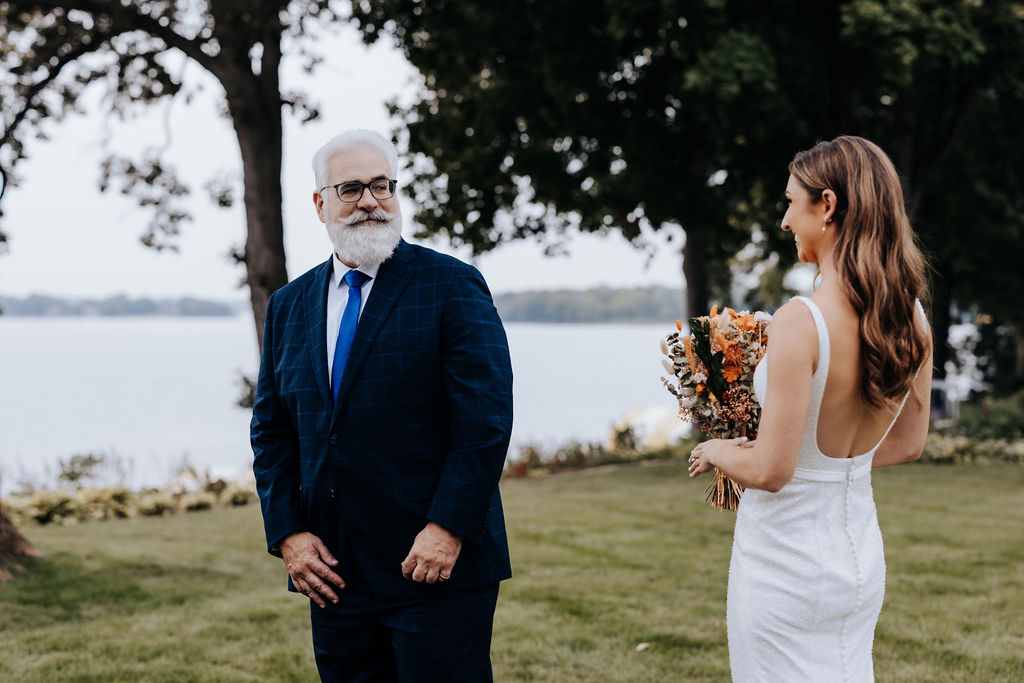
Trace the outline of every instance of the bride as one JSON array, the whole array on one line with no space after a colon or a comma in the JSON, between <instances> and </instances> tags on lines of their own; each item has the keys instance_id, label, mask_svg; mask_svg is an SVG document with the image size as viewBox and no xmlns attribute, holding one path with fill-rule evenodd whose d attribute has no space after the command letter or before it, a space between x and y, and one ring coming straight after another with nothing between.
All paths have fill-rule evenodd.
<instances>
[{"instance_id":1,"label":"bride","mask_svg":"<svg viewBox=\"0 0 1024 683\"><path fill-rule=\"evenodd\" d=\"M691 478L716 467L747 488L739 504L729 574L727 616L730 662L734 681L873 681L872 641L884 594L885 564L870 480L870 469L918 459L928 432L932 342L921 304L925 266L906 215L900 182L892 162L880 148L863 138L843 136L798 153L790 164L782 230L793 233L799 260L819 264L820 287L811 298L797 297L780 308L773 318L769 351L754 372L754 389L763 409L757 440L710 440L695 447L690 458Z\"/></svg>"}]
</instances>

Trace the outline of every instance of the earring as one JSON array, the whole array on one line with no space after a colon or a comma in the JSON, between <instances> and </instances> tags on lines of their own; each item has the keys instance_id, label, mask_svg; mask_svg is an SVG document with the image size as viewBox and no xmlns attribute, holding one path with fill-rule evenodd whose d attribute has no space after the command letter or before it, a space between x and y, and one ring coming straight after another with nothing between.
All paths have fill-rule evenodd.
<instances>
[{"instance_id":1,"label":"earring","mask_svg":"<svg viewBox=\"0 0 1024 683\"><path fill-rule=\"evenodd\" d=\"M827 226L823 224L821 230L823 233L826 232L826 228Z\"/></svg>"}]
</instances>

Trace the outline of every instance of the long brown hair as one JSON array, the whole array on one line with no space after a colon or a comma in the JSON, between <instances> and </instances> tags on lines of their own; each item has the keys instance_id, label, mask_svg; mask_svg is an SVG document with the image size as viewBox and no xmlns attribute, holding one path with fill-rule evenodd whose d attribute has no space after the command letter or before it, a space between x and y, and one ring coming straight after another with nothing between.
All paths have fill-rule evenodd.
<instances>
[{"instance_id":1,"label":"long brown hair","mask_svg":"<svg viewBox=\"0 0 1024 683\"><path fill-rule=\"evenodd\" d=\"M824 190L831 189L836 195L836 206L830 227L834 226L836 237L833 255L843 291L859 316L862 367L861 392L867 404L879 409L887 399L898 399L908 391L930 348L930 336L916 322L915 299L925 296L925 261L917 244L906 212L900 180L891 160L877 145L861 137L841 136L798 153L789 165L790 174L810 193L812 203L820 201Z\"/></svg>"}]
</instances>

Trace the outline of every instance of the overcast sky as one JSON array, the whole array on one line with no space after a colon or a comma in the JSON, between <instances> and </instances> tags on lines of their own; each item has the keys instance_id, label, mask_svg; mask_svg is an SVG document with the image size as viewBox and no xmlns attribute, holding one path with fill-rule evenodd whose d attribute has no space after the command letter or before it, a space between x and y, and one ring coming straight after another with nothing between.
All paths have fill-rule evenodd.
<instances>
[{"instance_id":1,"label":"overcast sky","mask_svg":"<svg viewBox=\"0 0 1024 683\"><path fill-rule=\"evenodd\" d=\"M223 99L218 84L195 65L185 65L186 85L203 88L190 105L181 100L162 102L126 122L106 117L102 89L93 87L84 99L85 113L48 125L49 141L26 141L29 158L16 168L22 183L3 198L3 225L10 238L10 252L0 258L0 295L24 296L31 293L98 298L122 292L130 296L194 296L216 299L242 299L247 294L237 287L244 271L227 257L230 248L244 244L245 226L241 201L229 210L214 208L202 186L219 172L240 174L241 161L229 120L219 114ZM312 206L313 178L309 160L320 145L339 131L355 127L373 128L388 136L394 125L388 118L384 102L396 96L410 99L416 90L416 73L389 43L365 48L353 31L345 29L321 42L326 59L312 78L302 73L295 60L285 62L281 71L284 90L304 90L321 109L321 120L304 126L286 114L283 175L285 239L289 274L293 278L330 256L330 245ZM509 244L475 260L495 293L562 287L658 285L682 286L679 233L670 245L663 234L651 235L653 257L632 247L616 233L605 235L567 235L568 256L544 257L542 248L531 241ZM105 136L109 148L139 159L143 150L166 144L165 118L172 133L166 157L194 191L187 205L195 220L182 225L178 253L150 250L139 243L149 215L115 190L100 195L97 186ZM389 76L371 79L363 67L371 60ZM425 244L469 260L469 251L455 251L442 242ZM169 56L179 70L186 63L178 53ZM415 208L405 199L402 208L408 220ZM407 220L406 237L413 231Z\"/></svg>"}]
</instances>

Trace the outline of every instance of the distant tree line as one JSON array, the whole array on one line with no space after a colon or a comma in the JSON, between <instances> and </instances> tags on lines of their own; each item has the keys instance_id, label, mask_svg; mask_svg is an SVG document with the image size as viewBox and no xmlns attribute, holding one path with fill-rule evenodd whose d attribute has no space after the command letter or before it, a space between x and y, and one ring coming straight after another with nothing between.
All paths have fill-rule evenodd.
<instances>
[{"instance_id":1,"label":"distant tree line","mask_svg":"<svg viewBox=\"0 0 1024 683\"><path fill-rule=\"evenodd\" d=\"M150 315L185 316L231 316L238 313L238 307L229 304L188 297L173 299L130 298L122 294L102 299L70 299L39 295L30 295L22 298L0 296L0 314L11 316L127 316Z\"/></svg>"},{"instance_id":2,"label":"distant tree line","mask_svg":"<svg viewBox=\"0 0 1024 683\"><path fill-rule=\"evenodd\" d=\"M682 290L665 287L654 286L642 288L614 289L606 287L583 290L545 290L495 295L495 304L504 322L549 322L572 323L621 322L663 322L667 325L686 316L682 306Z\"/></svg>"}]
</instances>

